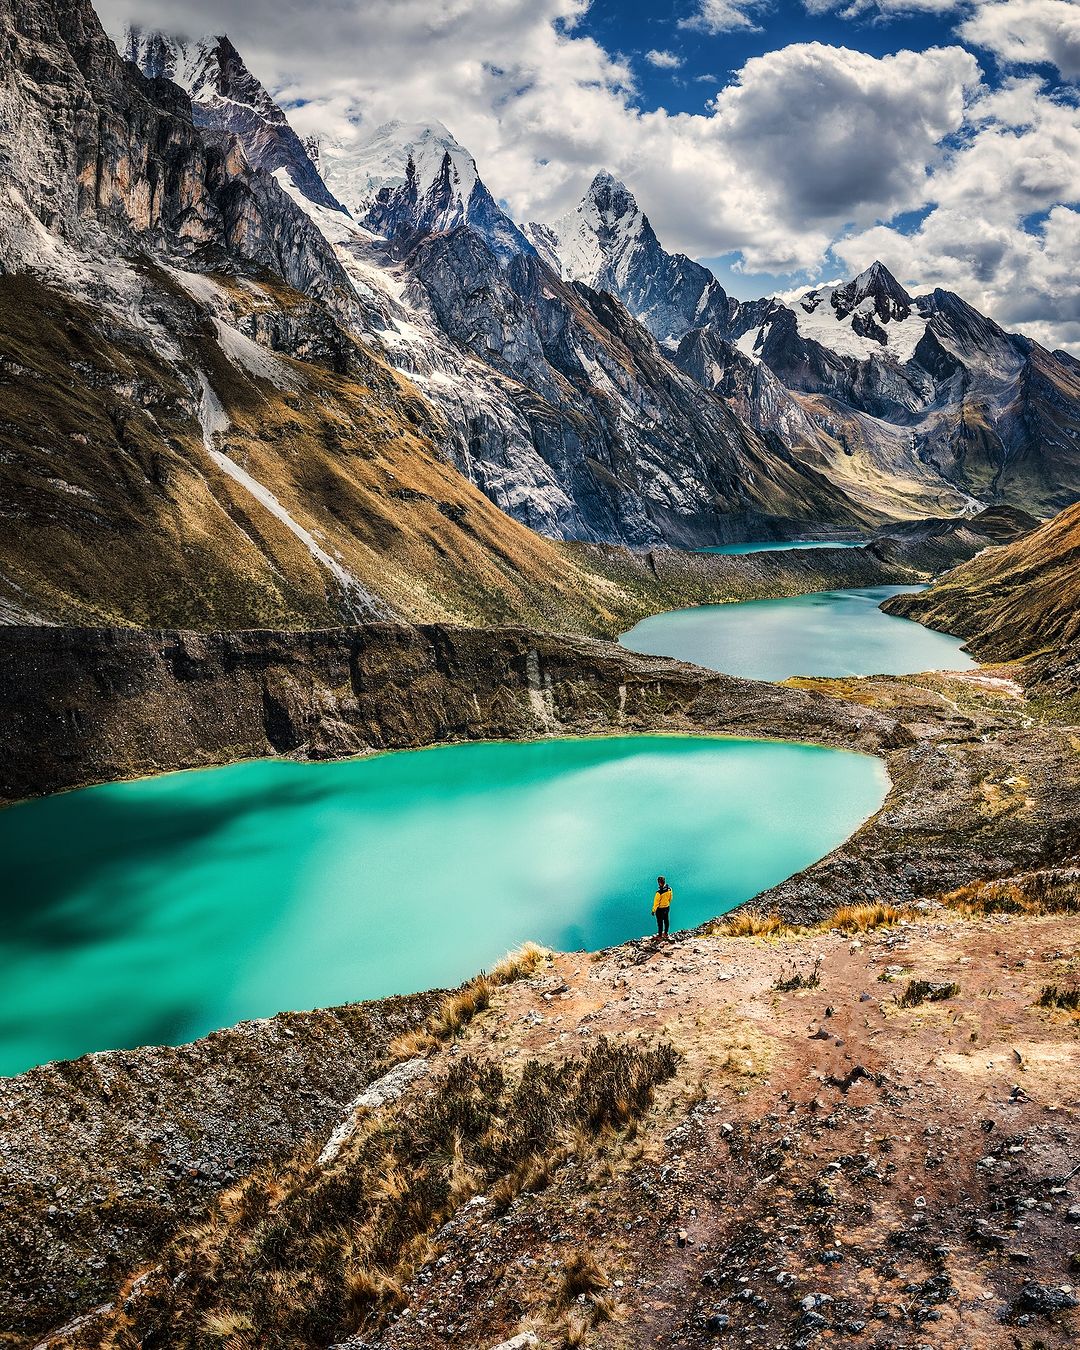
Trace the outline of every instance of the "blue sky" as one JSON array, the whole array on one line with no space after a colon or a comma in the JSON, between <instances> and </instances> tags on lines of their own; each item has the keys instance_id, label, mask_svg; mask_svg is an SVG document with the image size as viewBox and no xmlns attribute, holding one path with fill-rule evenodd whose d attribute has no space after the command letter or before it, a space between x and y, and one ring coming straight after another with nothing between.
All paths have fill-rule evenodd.
<instances>
[{"instance_id":1,"label":"blue sky","mask_svg":"<svg viewBox=\"0 0 1080 1350\"><path fill-rule=\"evenodd\" d=\"M839 6L812 14L800 0L779 0L750 8L746 26L714 33L686 25L698 8L691 0L655 4L642 0L595 0L577 29L631 62L637 81L636 103L644 110L665 109L675 114L707 112L710 100L751 59L795 43L817 43L858 50L876 57L958 44L957 22L971 7L961 5L927 9L901 9L884 13L872 4L857 16L842 17ZM813 269L783 274L745 270L737 252L716 256L700 255L731 293L746 299L813 281L817 274ZM1074 88L1049 61L1029 61L1022 69L1045 80L1047 92L1066 101L1074 97ZM1016 71L1007 63L1000 63L992 50L967 43L978 58L987 87L996 89ZM892 217L893 226L910 235L931 210L925 207ZM1024 223L1035 230L1045 219L1045 211L1029 214Z\"/></svg>"},{"instance_id":2,"label":"blue sky","mask_svg":"<svg viewBox=\"0 0 1080 1350\"><path fill-rule=\"evenodd\" d=\"M226 32L302 133L346 150L386 120L445 124L475 156L482 178L518 220L550 221L575 205L599 168L626 181L667 247L706 261L736 296L755 296L853 274L878 257L911 289L951 288L1006 326L1080 353L1080 131L1076 87L1080 74L1080 3L1073 0L590 0L259 0L99 0L111 32L128 20L190 35Z\"/></svg>"},{"instance_id":3,"label":"blue sky","mask_svg":"<svg viewBox=\"0 0 1080 1350\"><path fill-rule=\"evenodd\" d=\"M811 15L799 0L780 0L752 11L752 27L714 34L677 26L693 16L697 7L690 2L650 4L643 0L595 0L580 26L608 49L632 56L640 84L640 103L647 108L663 106L672 111L701 112L706 102L748 59L792 43L816 42L856 47L877 57L906 48L916 50L954 42L955 13L901 13L883 19L877 11L859 18L842 19L835 11ZM649 50L668 51L685 63L678 69L659 69L643 58Z\"/></svg>"}]
</instances>

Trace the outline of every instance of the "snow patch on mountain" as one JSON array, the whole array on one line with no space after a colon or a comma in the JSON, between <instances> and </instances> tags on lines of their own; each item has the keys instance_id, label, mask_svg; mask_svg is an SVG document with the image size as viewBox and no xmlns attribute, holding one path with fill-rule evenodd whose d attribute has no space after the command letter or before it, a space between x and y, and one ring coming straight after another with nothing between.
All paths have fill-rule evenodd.
<instances>
[{"instance_id":1,"label":"snow patch on mountain","mask_svg":"<svg viewBox=\"0 0 1080 1350\"><path fill-rule=\"evenodd\" d=\"M909 360L926 326L926 320L917 316L888 327L883 341L858 332L854 326L860 316L872 315L872 302L865 301L848 316L838 318L830 303L834 288L826 288L820 291L807 293L806 302L793 306L799 334L840 355L862 360L880 358L888 353L901 362Z\"/></svg>"},{"instance_id":2,"label":"snow patch on mountain","mask_svg":"<svg viewBox=\"0 0 1080 1350\"><path fill-rule=\"evenodd\" d=\"M296 388L296 382L290 370L281 359L237 330L219 319L214 319L214 326L218 344L232 363L250 376L266 380L280 389L287 390Z\"/></svg>"},{"instance_id":3,"label":"snow patch on mountain","mask_svg":"<svg viewBox=\"0 0 1080 1350\"><path fill-rule=\"evenodd\" d=\"M320 148L320 159L324 178L355 216L361 217L370 209L380 190L404 187L410 176L410 163L417 190L422 194L429 191L441 171L445 160L449 159L456 209L465 215L469 198L478 180L475 160L442 123L410 123L391 121L378 126L369 134L351 142L323 138Z\"/></svg>"},{"instance_id":4,"label":"snow patch on mountain","mask_svg":"<svg viewBox=\"0 0 1080 1350\"><path fill-rule=\"evenodd\" d=\"M596 287L609 266L614 277L625 284L635 248L640 246L648 222L630 191L609 173L602 171L596 174L586 194L578 205L550 225L528 224L523 229L539 253L557 269L565 279Z\"/></svg>"},{"instance_id":5,"label":"snow patch on mountain","mask_svg":"<svg viewBox=\"0 0 1080 1350\"><path fill-rule=\"evenodd\" d=\"M217 447L216 439L228 432L231 421L204 373L200 371L198 375L200 390L199 417L206 455L225 473L296 537L315 560L329 573L343 593L349 615L354 620L384 617L385 608L339 561L326 552L310 532L295 519L272 491Z\"/></svg>"},{"instance_id":6,"label":"snow patch on mountain","mask_svg":"<svg viewBox=\"0 0 1080 1350\"><path fill-rule=\"evenodd\" d=\"M326 180L355 216L384 238L409 242L421 235L442 234L466 224L482 238L503 262L533 248L512 220L505 214L479 176L475 159L442 123L408 123L392 120L353 140L323 140L320 145L320 164Z\"/></svg>"},{"instance_id":7,"label":"snow patch on mountain","mask_svg":"<svg viewBox=\"0 0 1080 1350\"><path fill-rule=\"evenodd\" d=\"M918 305L879 261L874 263L850 281L828 285L810 290L798 297L785 297L788 307L794 312L800 337L814 341L840 356L863 360L887 357L901 365L910 361L926 329L927 316L919 312Z\"/></svg>"}]
</instances>

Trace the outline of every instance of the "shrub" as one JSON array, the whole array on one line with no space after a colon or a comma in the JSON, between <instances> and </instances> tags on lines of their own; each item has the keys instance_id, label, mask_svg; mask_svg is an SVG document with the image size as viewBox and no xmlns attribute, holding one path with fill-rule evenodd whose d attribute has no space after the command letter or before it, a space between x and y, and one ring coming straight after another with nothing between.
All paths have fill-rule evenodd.
<instances>
[{"instance_id":1,"label":"shrub","mask_svg":"<svg viewBox=\"0 0 1080 1350\"><path fill-rule=\"evenodd\" d=\"M904 1008L911 1008L926 1002L934 1002L946 1000L958 994L960 990L958 983L933 982L925 980L910 980L903 993L896 996L897 1005Z\"/></svg>"},{"instance_id":2,"label":"shrub","mask_svg":"<svg viewBox=\"0 0 1080 1350\"><path fill-rule=\"evenodd\" d=\"M809 972L804 973L797 971L793 964L790 975L779 977L772 988L779 992L790 992L802 989L817 988L820 984L821 958L817 958Z\"/></svg>"},{"instance_id":3,"label":"shrub","mask_svg":"<svg viewBox=\"0 0 1080 1350\"><path fill-rule=\"evenodd\" d=\"M1075 1012L1080 1010L1080 986L1058 986L1053 984L1043 986L1038 1002L1038 1006L1046 1008L1057 1008Z\"/></svg>"}]
</instances>

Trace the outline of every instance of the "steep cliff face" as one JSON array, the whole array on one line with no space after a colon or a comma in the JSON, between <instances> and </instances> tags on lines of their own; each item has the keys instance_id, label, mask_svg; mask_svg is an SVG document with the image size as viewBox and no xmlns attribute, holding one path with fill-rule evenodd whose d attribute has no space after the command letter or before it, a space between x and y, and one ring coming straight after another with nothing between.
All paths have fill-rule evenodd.
<instances>
[{"instance_id":1,"label":"steep cliff face","mask_svg":"<svg viewBox=\"0 0 1080 1350\"><path fill-rule=\"evenodd\" d=\"M293 755L317 759L469 739L524 739L539 735L669 726L798 735L800 710L813 708L817 731L832 741L858 737L851 711L831 701L714 675L683 664L636 656L613 644L527 631L376 624L300 633L225 633L12 627L0 630L0 692L8 709L13 739L1 758L0 800L98 779L113 779L256 756ZM888 720L870 716L865 723L866 744L888 735Z\"/></svg>"},{"instance_id":2,"label":"steep cliff face","mask_svg":"<svg viewBox=\"0 0 1080 1350\"><path fill-rule=\"evenodd\" d=\"M195 125L235 136L241 142L251 166L273 174L279 172L312 203L338 212L344 209L327 188L305 146L290 125L284 113L254 75L226 36L216 35L190 41L174 38L158 30L145 30L129 24L119 44L123 57L137 66L150 79L168 79L186 91L190 97Z\"/></svg>"},{"instance_id":3,"label":"steep cliff face","mask_svg":"<svg viewBox=\"0 0 1080 1350\"><path fill-rule=\"evenodd\" d=\"M810 518L855 527L874 521L875 512L857 507L823 477L799 463L779 438L762 435L739 420L724 402L676 367L651 335L611 296L559 280L540 258L523 253L505 267L475 233L462 229L425 240L407 260L408 273L420 284L442 330L475 357L517 382L530 401L524 405L535 446L577 508L580 538L703 545L745 536L755 520L791 521Z\"/></svg>"},{"instance_id":4,"label":"steep cliff face","mask_svg":"<svg viewBox=\"0 0 1080 1350\"><path fill-rule=\"evenodd\" d=\"M607 172L599 172L579 205L550 225L532 223L524 228L526 235L549 264L567 281L579 281L592 288L613 293L660 342L677 343L690 329L706 327L725 333L736 303L730 300L712 273L683 254L671 254L662 248L649 220L627 187Z\"/></svg>"},{"instance_id":5,"label":"steep cliff face","mask_svg":"<svg viewBox=\"0 0 1080 1350\"><path fill-rule=\"evenodd\" d=\"M6 238L5 267L13 271L20 265L63 268L65 260L56 255L61 245L91 247L108 235L114 246L164 248L189 256L223 253L272 271L300 290L349 306L348 284L327 243L270 177L252 173L236 140L201 134L193 124L188 99L168 82L148 81L121 58L86 0L55 6L35 0L5 0L0 9L0 109L4 126L6 192L0 206L0 225Z\"/></svg>"}]
</instances>

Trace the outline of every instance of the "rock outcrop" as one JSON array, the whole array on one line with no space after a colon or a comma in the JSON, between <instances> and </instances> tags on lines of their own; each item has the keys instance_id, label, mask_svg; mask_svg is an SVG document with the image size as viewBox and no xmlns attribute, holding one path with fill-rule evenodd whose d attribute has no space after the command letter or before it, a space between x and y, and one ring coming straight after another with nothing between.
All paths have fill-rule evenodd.
<instances>
[{"instance_id":1,"label":"rock outcrop","mask_svg":"<svg viewBox=\"0 0 1080 1350\"><path fill-rule=\"evenodd\" d=\"M9 800L83 783L269 755L328 758L447 742L668 727L798 737L812 726L813 738L874 748L891 740L887 718L852 719L851 711L832 701L711 673L685 664L632 654L615 644L512 629L377 624L301 632L204 633L14 627L0 629L0 695L8 712L12 735L3 750L0 798Z\"/></svg>"},{"instance_id":2,"label":"rock outcrop","mask_svg":"<svg viewBox=\"0 0 1080 1350\"><path fill-rule=\"evenodd\" d=\"M149 81L120 57L87 0L58 5L31 0L5 0L0 9L0 120L8 130L4 136L6 192L0 205L0 227L5 233L5 271L50 264L51 239L104 252L135 245L172 249L185 257L218 252L270 270L298 289L351 308L350 287L327 242L270 176L252 171L236 139L204 133L194 126L189 98L167 81Z\"/></svg>"}]
</instances>

